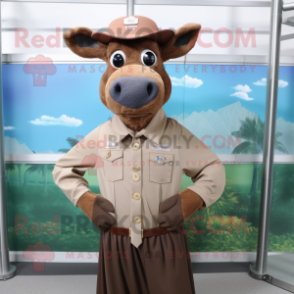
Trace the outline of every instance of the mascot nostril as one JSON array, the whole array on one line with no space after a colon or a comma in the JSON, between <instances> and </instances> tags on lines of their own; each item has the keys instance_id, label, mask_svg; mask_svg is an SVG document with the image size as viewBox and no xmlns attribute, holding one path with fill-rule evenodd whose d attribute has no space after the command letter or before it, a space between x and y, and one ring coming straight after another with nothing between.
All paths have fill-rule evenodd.
<instances>
[{"instance_id":1,"label":"mascot nostril","mask_svg":"<svg viewBox=\"0 0 294 294\"><path fill-rule=\"evenodd\" d=\"M137 109L151 102L157 97L159 92L159 88L156 82L152 78L138 77L131 77L122 77L118 78L111 84L110 89L110 94L113 99L118 103L126 107L133 109Z\"/></svg>"},{"instance_id":2,"label":"mascot nostril","mask_svg":"<svg viewBox=\"0 0 294 294\"><path fill-rule=\"evenodd\" d=\"M153 86L150 82L147 87L147 92L149 96L152 94L153 88Z\"/></svg>"},{"instance_id":3,"label":"mascot nostril","mask_svg":"<svg viewBox=\"0 0 294 294\"><path fill-rule=\"evenodd\" d=\"M120 84L116 84L118 85L115 85L115 89L114 90L116 94L120 94L121 92L121 88Z\"/></svg>"}]
</instances>

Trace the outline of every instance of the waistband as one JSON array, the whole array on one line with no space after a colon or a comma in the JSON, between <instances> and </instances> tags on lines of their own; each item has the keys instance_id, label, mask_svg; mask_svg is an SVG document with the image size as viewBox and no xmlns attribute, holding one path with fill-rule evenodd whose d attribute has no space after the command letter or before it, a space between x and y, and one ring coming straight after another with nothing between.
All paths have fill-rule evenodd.
<instances>
[{"instance_id":1,"label":"waistband","mask_svg":"<svg viewBox=\"0 0 294 294\"><path fill-rule=\"evenodd\" d=\"M141 229L142 238L149 237L150 237L167 233L171 232L170 231L162 227L154 227L156 228L146 229ZM128 236L131 237L132 232L131 228L127 228L117 227L112 226L109 230L110 232L115 234L118 235Z\"/></svg>"}]
</instances>

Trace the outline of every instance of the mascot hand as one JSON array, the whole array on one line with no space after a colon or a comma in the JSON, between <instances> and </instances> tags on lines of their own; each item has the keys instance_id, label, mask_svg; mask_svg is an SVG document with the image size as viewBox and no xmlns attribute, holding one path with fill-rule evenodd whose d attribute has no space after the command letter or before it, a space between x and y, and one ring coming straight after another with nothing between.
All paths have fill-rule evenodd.
<instances>
[{"instance_id":1,"label":"mascot hand","mask_svg":"<svg viewBox=\"0 0 294 294\"><path fill-rule=\"evenodd\" d=\"M206 205L201 196L200 196L195 192L190 189L186 189L180 192L179 193L179 194L181 198L182 211L184 219L185 222L192 214L194 214L196 211L204 209Z\"/></svg>"},{"instance_id":2,"label":"mascot hand","mask_svg":"<svg viewBox=\"0 0 294 294\"><path fill-rule=\"evenodd\" d=\"M103 231L109 230L111 226L115 225L115 218L109 213L114 213L115 211L113 204L110 201L98 194L95 194L90 191L88 191L82 195L77 204L78 207L84 212L97 228Z\"/></svg>"},{"instance_id":3,"label":"mascot hand","mask_svg":"<svg viewBox=\"0 0 294 294\"><path fill-rule=\"evenodd\" d=\"M171 197L170 197L161 203L159 210L159 215L157 219L157 221L161 227L163 227L171 231L175 230L183 224L184 220L181 203L181 198L179 194L177 194Z\"/></svg>"},{"instance_id":4,"label":"mascot hand","mask_svg":"<svg viewBox=\"0 0 294 294\"><path fill-rule=\"evenodd\" d=\"M167 199L161 203L157 220L160 226L164 227L169 230L175 230L185 222L192 214L201 209L205 209L205 204L202 198L196 193L190 189L186 189Z\"/></svg>"}]
</instances>

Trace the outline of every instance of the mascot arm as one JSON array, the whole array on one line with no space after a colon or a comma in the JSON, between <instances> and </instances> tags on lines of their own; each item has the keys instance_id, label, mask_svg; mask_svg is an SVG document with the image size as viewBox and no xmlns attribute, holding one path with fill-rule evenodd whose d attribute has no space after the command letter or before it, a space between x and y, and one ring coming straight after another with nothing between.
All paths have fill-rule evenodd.
<instances>
[{"instance_id":1,"label":"mascot arm","mask_svg":"<svg viewBox=\"0 0 294 294\"><path fill-rule=\"evenodd\" d=\"M77 142L75 146L59 159L54 168L52 173L54 182L64 193L72 203L76 206L78 206L78 202L82 195L83 195L88 191L90 191L88 182L84 177L85 172L90 169L95 167L97 160L99 160L98 154L97 141L99 129L99 126L91 132L84 138L78 142ZM87 197L88 201L91 198Z\"/></svg>"},{"instance_id":2,"label":"mascot arm","mask_svg":"<svg viewBox=\"0 0 294 294\"><path fill-rule=\"evenodd\" d=\"M180 192L182 210L184 219L187 219L198 210L202 210L210 206L220 198L224 190L226 181L225 170L218 156L210 149L211 147L205 145L204 142L199 139L183 126L180 127L182 128L180 142L180 146L184 146L179 151L180 162L183 172L192 179L193 184L189 186L184 190Z\"/></svg>"},{"instance_id":3,"label":"mascot arm","mask_svg":"<svg viewBox=\"0 0 294 294\"><path fill-rule=\"evenodd\" d=\"M193 214L198 210L202 210L208 207L218 200L224 191L225 183L225 170L218 156L207 146L189 131L181 125L180 145L179 154L180 164L184 173L191 178L193 184L186 189L168 198L160 204L159 213L157 220L159 225L169 230L174 230L180 226Z\"/></svg>"}]
</instances>

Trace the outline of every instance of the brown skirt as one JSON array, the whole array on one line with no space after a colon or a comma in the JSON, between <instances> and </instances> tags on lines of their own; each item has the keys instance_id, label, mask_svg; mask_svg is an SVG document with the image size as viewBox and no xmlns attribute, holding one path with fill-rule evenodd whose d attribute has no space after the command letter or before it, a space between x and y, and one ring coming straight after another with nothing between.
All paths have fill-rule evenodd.
<instances>
[{"instance_id":1,"label":"brown skirt","mask_svg":"<svg viewBox=\"0 0 294 294\"><path fill-rule=\"evenodd\" d=\"M189 252L187 239L182 227L177 230L164 234L147 238L143 238L142 244L137 248L130 243L130 238L126 236L121 236L108 232L101 232L98 269L97 288L97 294L191 294L195 294L193 276Z\"/></svg>"}]
</instances>

